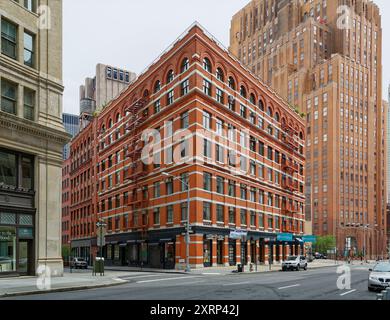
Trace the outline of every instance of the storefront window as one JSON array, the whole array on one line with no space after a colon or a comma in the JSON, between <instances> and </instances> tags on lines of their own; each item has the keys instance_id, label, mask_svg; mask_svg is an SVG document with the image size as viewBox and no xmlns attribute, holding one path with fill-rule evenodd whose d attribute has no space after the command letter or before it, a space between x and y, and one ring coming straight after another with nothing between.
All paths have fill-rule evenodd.
<instances>
[{"instance_id":1,"label":"storefront window","mask_svg":"<svg viewBox=\"0 0 390 320\"><path fill-rule=\"evenodd\" d=\"M17 185L17 171L16 156L13 154L8 153L0 151L0 184L3 184L7 186L11 186L16 187Z\"/></svg>"},{"instance_id":2,"label":"storefront window","mask_svg":"<svg viewBox=\"0 0 390 320\"><path fill-rule=\"evenodd\" d=\"M16 270L16 227L0 227L0 273L11 272L15 272Z\"/></svg>"},{"instance_id":3,"label":"storefront window","mask_svg":"<svg viewBox=\"0 0 390 320\"><path fill-rule=\"evenodd\" d=\"M33 162L31 158L23 157L22 158L22 188L29 190L33 190Z\"/></svg>"},{"instance_id":4,"label":"storefront window","mask_svg":"<svg viewBox=\"0 0 390 320\"><path fill-rule=\"evenodd\" d=\"M204 242L204 266L207 267L211 266L211 240L207 240L207 238Z\"/></svg>"},{"instance_id":5,"label":"storefront window","mask_svg":"<svg viewBox=\"0 0 390 320\"><path fill-rule=\"evenodd\" d=\"M114 248L114 260L119 260L120 256L119 251L119 245L115 245Z\"/></svg>"}]
</instances>

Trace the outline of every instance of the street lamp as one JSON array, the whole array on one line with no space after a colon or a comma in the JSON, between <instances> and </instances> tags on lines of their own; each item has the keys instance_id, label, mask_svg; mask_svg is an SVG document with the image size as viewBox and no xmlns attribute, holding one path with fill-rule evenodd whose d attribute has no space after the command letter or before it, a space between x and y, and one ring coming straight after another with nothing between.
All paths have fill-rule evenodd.
<instances>
[{"instance_id":1,"label":"street lamp","mask_svg":"<svg viewBox=\"0 0 390 320\"><path fill-rule=\"evenodd\" d=\"M363 224L363 236L364 238L363 251L364 260L367 264L366 253L366 229L368 229L370 225L368 224Z\"/></svg>"},{"instance_id":2,"label":"street lamp","mask_svg":"<svg viewBox=\"0 0 390 320\"><path fill-rule=\"evenodd\" d=\"M189 259L190 243L190 188L189 183L178 177L174 177L173 175L166 172L162 172L162 175L176 179L186 186L187 190L187 211L186 232L186 265L185 272L190 272L191 270Z\"/></svg>"}]
</instances>

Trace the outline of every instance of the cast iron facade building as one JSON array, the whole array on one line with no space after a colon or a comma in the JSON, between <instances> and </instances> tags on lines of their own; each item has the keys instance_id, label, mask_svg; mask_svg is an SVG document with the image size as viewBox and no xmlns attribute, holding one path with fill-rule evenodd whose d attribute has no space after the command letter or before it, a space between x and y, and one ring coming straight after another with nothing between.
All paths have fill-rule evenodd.
<instances>
[{"instance_id":1,"label":"cast iron facade building","mask_svg":"<svg viewBox=\"0 0 390 320\"><path fill-rule=\"evenodd\" d=\"M265 84L248 71L196 23L166 51L117 98L104 108L88 127L73 141L71 149L72 169L77 175L72 175L72 233L91 239L97 220L104 220L108 225L104 253L107 263L123 265L140 265L161 268L182 268L186 257L184 231L189 209L191 230L190 263L193 267L227 265L241 263L278 261L290 254L302 252L301 238L304 233L304 147L305 129L304 120ZM89 180L76 179L89 171L93 178L90 187L93 196L88 192ZM276 236L281 233L291 234L290 242L278 242ZM84 206L95 208L81 215L84 227L80 225L80 215L75 216ZM243 238L233 239L232 230L243 232ZM190 208L187 207L187 188L189 188Z\"/></svg>"}]
</instances>

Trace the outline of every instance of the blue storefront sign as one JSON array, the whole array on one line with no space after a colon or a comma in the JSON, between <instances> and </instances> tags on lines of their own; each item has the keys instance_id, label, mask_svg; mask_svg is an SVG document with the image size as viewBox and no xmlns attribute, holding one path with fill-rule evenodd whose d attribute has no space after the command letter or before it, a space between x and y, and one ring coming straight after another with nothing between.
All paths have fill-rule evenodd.
<instances>
[{"instance_id":1,"label":"blue storefront sign","mask_svg":"<svg viewBox=\"0 0 390 320\"><path fill-rule=\"evenodd\" d=\"M277 241L282 242L292 242L293 240L293 234L283 233L277 235Z\"/></svg>"},{"instance_id":2,"label":"blue storefront sign","mask_svg":"<svg viewBox=\"0 0 390 320\"><path fill-rule=\"evenodd\" d=\"M306 235L308 236L303 236L302 239L305 243L316 243L317 239L317 237L312 235Z\"/></svg>"}]
</instances>

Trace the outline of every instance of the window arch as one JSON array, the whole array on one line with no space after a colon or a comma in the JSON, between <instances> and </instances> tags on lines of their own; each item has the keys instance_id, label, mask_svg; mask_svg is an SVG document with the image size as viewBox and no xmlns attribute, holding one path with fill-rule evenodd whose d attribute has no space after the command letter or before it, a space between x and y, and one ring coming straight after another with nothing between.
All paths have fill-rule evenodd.
<instances>
[{"instance_id":1,"label":"window arch","mask_svg":"<svg viewBox=\"0 0 390 320\"><path fill-rule=\"evenodd\" d=\"M156 93L161 90L161 83L158 79L155 83L154 88L154 93Z\"/></svg>"},{"instance_id":2,"label":"window arch","mask_svg":"<svg viewBox=\"0 0 390 320\"><path fill-rule=\"evenodd\" d=\"M228 85L231 89L236 90L234 78L233 80L233 77L230 76L228 80Z\"/></svg>"},{"instance_id":3,"label":"window arch","mask_svg":"<svg viewBox=\"0 0 390 320\"><path fill-rule=\"evenodd\" d=\"M111 118L108 123L108 128L112 128L113 124L113 122Z\"/></svg>"},{"instance_id":4,"label":"window arch","mask_svg":"<svg viewBox=\"0 0 390 320\"><path fill-rule=\"evenodd\" d=\"M189 60L188 58L184 58L181 65L181 71L182 73L188 70L189 68Z\"/></svg>"},{"instance_id":5,"label":"window arch","mask_svg":"<svg viewBox=\"0 0 390 320\"><path fill-rule=\"evenodd\" d=\"M276 112L275 115L274 119L278 122L280 122L280 116L278 112Z\"/></svg>"},{"instance_id":6,"label":"window arch","mask_svg":"<svg viewBox=\"0 0 390 320\"><path fill-rule=\"evenodd\" d=\"M144 99L145 98L149 97L149 90L146 89L143 94Z\"/></svg>"},{"instance_id":7,"label":"window arch","mask_svg":"<svg viewBox=\"0 0 390 320\"><path fill-rule=\"evenodd\" d=\"M205 71L206 69L206 71L211 73L212 72L211 63L209 59L208 58L204 58L203 61L203 67Z\"/></svg>"},{"instance_id":8,"label":"window arch","mask_svg":"<svg viewBox=\"0 0 390 320\"><path fill-rule=\"evenodd\" d=\"M169 83L173 81L174 79L174 74L173 70L170 70L167 75L167 83Z\"/></svg>"},{"instance_id":9,"label":"window arch","mask_svg":"<svg viewBox=\"0 0 390 320\"><path fill-rule=\"evenodd\" d=\"M224 80L224 74L221 68L217 68L216 72L216 76L218 80L223 82Z\"/></svg>"},{"instance_id":10,"label":"window arch","mask_svg":"<svg viewBox=\"0 0 390 320\"><path fill-rule=\"evenodd\" d=\"M247 97L247 95L246 90L244 86L241 86L240 89L240 95L245 98Z\"/></svg>"},{"instance_id":11,"label":"window arch","mask_svg":"<svg viewBox=\"0 0 390 320\"><path fill-rule=\"evenodd\" d=\"M304 138L304 136L302 130L299 134L299 137L302 141Z\"/></svg>"},{"instance_id":12,"label":"window arch","mask_svg":"<svg viewBox=\"0 0 390 320\"><path fill-rule=\"evenodd\" d=\"M273 112L270 106L269 108L268 106L267 111L268 116L273 117Z\"/></svg>"},{"instance_id":13,"label":"window arch","mask_svg":"<svg viewBox=\"0 0 390 320\"><path fill-rule=\"evenodd\" d=\"M121 118L121 114L119 112L116 116L116 123L120 122Z\"/></svg>"},{"instance_id":14,"label":"window arch","mask_svg":"<svg viewBox=\"0 0 390 320\"><path fill-rule=\"evenodd\" d=\"M252 104L255 104L255 97L253 93L250 94L250 99L249 99Z\"/></svg>"},{"instance_id":15,"label":"window arch","mask_svg":"<svg viewBox=\"0 0 390 320\"><path fill-rule=\"evenodd\" d=\"M260 99L259 102L259 106L260 110L264 112L264 104L263 100Z\"/></svg>"}]
</instances>

